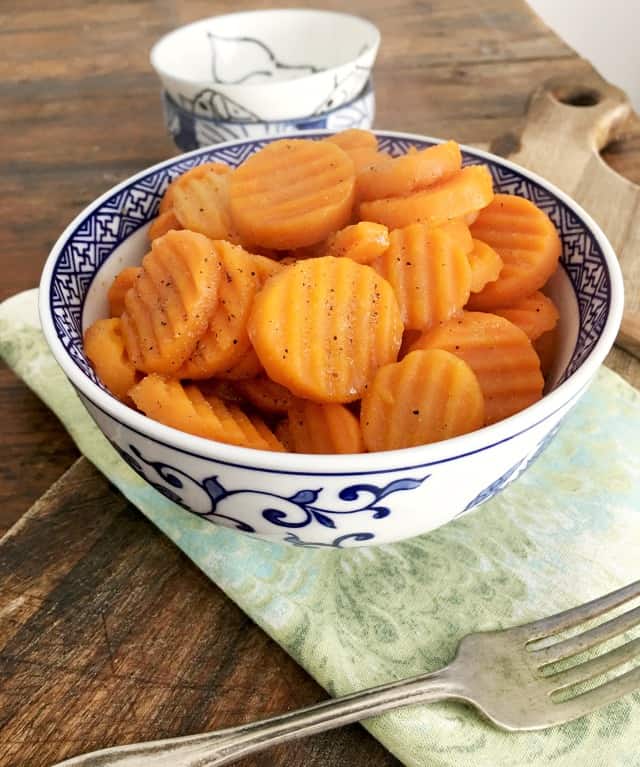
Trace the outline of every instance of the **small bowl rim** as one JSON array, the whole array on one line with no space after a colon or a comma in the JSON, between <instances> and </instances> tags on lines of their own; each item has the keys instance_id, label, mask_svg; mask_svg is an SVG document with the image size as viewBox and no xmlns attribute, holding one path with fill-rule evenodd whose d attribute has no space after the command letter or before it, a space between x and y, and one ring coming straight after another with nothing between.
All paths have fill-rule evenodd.
<instances>
[{"instance_id":1,"label":"small bowl rim","mask_svg":"<svg viewBox=\"0 0 640 767\"><path fill-rule=\"evenodd\" d=\"M162 98L171 101L171 107L192 119L207 123L240 126L278 125L284 123L291 123L316 120L320 121L342 110L350 108L355 104L375 93L372 76L370 76L359 93L351 100L318 115L303 115L291 118L253 121L247 120L221 120L203 116L189 110L180 105L165 88L162 88Z\"/></svg>"},{"instance_id":2,"label":"small bowl rim","mask_svg":"<svg viewBox=\"0 0 640 767\"><path fill-rule=\"evenodd\" d=\"M149 60L158 77L163 81L163 86L166 91L164 78L168 78L181 85L214 88L224 93L239 92L251 93L260 90L282 88L297 82L311 83L357 62L372 50L375 58L380 45L381 37L380 30L372 21L356 14L326 9L311 9L291 7L287 8L269 8L241 11L202 18L176 28L167 33L155 42L149 53ZM207 80L185 78L170 72L158 62L160 46L167 43L169 39L194 27L218 19L258 14L280 14L285 12L293 12L303 14L317 13L328 16L347 17L355 20L370 28L374 37L372 45L348 61L317 72L286 80L258 83L225 84Z\"/></svg>"},{"instance_id":3,"label":"small bowl rim","mask_svg":"<svg viewBox=\"0 0 640 767\"><path fill-rule=\"evenodd\" d=\"M54 357L76 390L95 407L129 429L178 451L204 459L262 471L311 475L363 475L438 464L488 449L534 427L577 398L591 381L613 344L622 318L624 291L621 269L613 248L599 226L587 212L567 194L539 175L511 161L465 144L460 144L461 150L511 169L540 185L569 207L592 233L601 249L611 282L611 298L609 314L600 336L583 362L566 380L531 406L497 423L457 437L425 445L388 451L359 454L322 455L272 452L231 445L195 436L162 424L128 407L100 388L76 365L58 337L49 302L53 269L69 237L79 224L111 197L138 180L192 157L209 152L213 147L203 147L166 159L131 176L109 189L88 205L72 220L55 242L44 265L39 287L39 315L44 336ZM373 130L376 136L442 144L445 139L397 131ZM333 135L335 131L318 129L277 136L265 141ZM256 141L244 138L214 145L216 150Z\"/></svg>"}]
</instances>

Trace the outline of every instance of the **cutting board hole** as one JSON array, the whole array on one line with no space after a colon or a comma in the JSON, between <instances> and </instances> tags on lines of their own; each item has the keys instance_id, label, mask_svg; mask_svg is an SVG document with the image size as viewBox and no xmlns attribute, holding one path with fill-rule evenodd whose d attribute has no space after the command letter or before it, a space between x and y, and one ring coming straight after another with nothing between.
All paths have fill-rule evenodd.
<instances>
[{"instance_id":1,"label":"cutting board hole","mask_svg":"<svg viewBox=\"0 0 640 767\"><path fill-rule=\"evenodd\" d=\"M591 107L596 105L601 101L602 96L598 90L580 87L572 88L560 89L553 94L558 101L569 106L582 107Z\"/></svg>"}]
</instances>

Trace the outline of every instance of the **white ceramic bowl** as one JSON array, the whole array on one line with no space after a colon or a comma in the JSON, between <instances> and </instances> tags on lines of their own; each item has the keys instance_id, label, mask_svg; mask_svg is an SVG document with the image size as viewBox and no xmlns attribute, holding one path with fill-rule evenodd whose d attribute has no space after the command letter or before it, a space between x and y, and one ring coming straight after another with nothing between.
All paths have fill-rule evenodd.
<instances>
[{"instance_id":1,"label":"white ceramic bowl","mask_svg":"<svg viewBox=\"0 0 640 767\"><path fill-rule=\"evenodd\" d=\"M464 148L465 163L485 162L491 170L497 189L531 198L552 217L562 236L563 250L560 268L548 287L560 310L561 341L547 393L540 402L501 422L455 439L409 449L360 455L323 456L273 453L236 447L195 437L162 425L121 404L100 385L82 350L82 330L107 311L106 291L115 274L125 266L139 262L146 249L146 229L171 178L204 161L222 161L236 166L267 142L239 141L200 150L166 161L119 184L86 208L67 228L53 248L44 268L40 289L40 313L44 333L55 356L99 427L128 463L160 491L202 518L265 538L303 545L339 547L380 544L425 533L478 506L520 475L550 441L564 416L583 394L614 341L621 319L623 300L622 278L615 254L599 227L576 203L550 183L508 161L474 149ZM381 147L396 156L413 145L421 149L437 140L400 133L377 132Z\"/></svg>"},{"instance_id":2,"label":"white ceramic bowl","mask_svg":"<svg viewBox=\"0 0 640 767\"><path fill-rule=\"evenodd\" d=\"M317 10L283 9L242 12L205 19L174 30L156 43L150 54L151 62L161 81L164 89L179 107L201 118L253 122L296 120L317 116L352 101L363 89L370 76L380 42L380 32L371 22L349 14Z\"/></svg>"},{"instance_id":3,"label":"white ceramic bowl","mask_svg":"<svg viewBox=\"0 0 640 767\"><path fill-rule=\"evenodd\" d=\"M254 122L236 119L218 120L198 116L182 108L165 92L163 98L165 125L177 146L183 151L190 151L197 148L236 139L250 139L279 136L299 131L325 129L336 132L352 128L368 129L372 126L375 114L375 98L371 79L362 92L349 102L316 116L293 120Z\"/></svg>"}]
</instances>

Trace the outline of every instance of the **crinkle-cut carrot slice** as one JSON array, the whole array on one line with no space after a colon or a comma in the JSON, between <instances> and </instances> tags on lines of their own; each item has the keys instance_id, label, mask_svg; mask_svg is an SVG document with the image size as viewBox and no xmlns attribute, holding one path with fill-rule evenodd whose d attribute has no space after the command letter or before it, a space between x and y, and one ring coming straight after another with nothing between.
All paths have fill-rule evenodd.
<instances>
[{"instance_id":1,"label":"crinkle-cut carrot slice","mask_svg":"<svg viewBox=\"0 0 640 767\"><path fill-rule=\"evenodd\" d=\"M469 227L463 218L455 218L438 226L440 230L445 232L455 239L459 245L467 255L473 250L473 239Z\"/></svg>"},{"instance_id":2,"label":"crinkle-cut carrot slice","mask_svg":"<svg viewBox=\"0 0 640 767\"><path fill-rule=\"evenodd\" d=\"M384 255L372 264L373 268L391 284L399 304L405 329L425 330L448 319L461 310L470 296L471 271L465 250L458 243L453 232L428 227L423 224L413 224L401 229L394 229L390 235L390 245Z\"/></svg>"},{"instance_id":3,"label":"crinkle-cut carrot slice","mask_svg":"<svg viewBox=\"0 0 640 767\"><path fill-rule=\"evenodd\" d=\"M444 181L461 169L462 157L458 144L453 140L418 151L408 153L399 157L386 159L358 173L357 194L359 200L368 201L393 197L402 197Z\"/></svg>"},{"instance_id":4,"label":"crinkle-cut carrot slice","mask_svg":"<svg viewBox=\"0 0 640 767\"><path fill-rule=\"evenodd\" d=\"M296 262L270 279L255 298L248 325L251 341L269 377L286 387L298 396L319 402L350 402L359 398L378 367L396 359L403 331L399 307L391 286L370 267L347 259L328 256Z\"/></svg>"},{"instance_id":5,"label":"crinkle-cut carrot slice","mask_svg":"<svg viewBox=\"0 0 640 767\"><path fill-rule=\"evenodd\" d=\"M199 232L213 239L223 239L235 242L240 240L233 226L229 206L229 186L231 175L210 172L199 175L192 175L176 186L173 196L175 216L184 228Z\"/></svg>"},{"instance_id":6,"label":"crinkle-cut carrot slice","mask_svg":"<svg viewBox=\"0 0 640 767\"><path fill-rule=\"evenodd\" d=\"M363 172L376 164L390 159L390 155L385 152L381 152L375 149L366 147L356 147L358 148L344 150L353 162L354 168L356 175L356 199L358 195L357 189L358 185L357 177Z\"/></svg>"},{"instance_id":7,"label":"crinkle-cut carrot slice","mask_svg":"<svg viewBox=\"0 0 640 767\"><path fill-rule=\"evenodd\" d=\"M390 364L380 369L362 400L360 418L365 445L369 451L383 451L417 446L451 438L481 428L484 422L484 398L477 378L469 366L463 360L448 352L437 348L425 351L414 351L399 362Z\"/></svg>"},{"instance_id":8,"label":"crinkle-cut carrot slice","mask_svg":"<svg viewBox=\"0 0 640 767\"><path fill-rule=\"evenodd\" d=\"M551 373L557 350L558 336L558 324L554 328L545 332L536 339L533 343L534 348L540 360L541 370L545 381Z\"/></svg>"},{"instance_id":9,"label":"crinkle-cut carrot slice","mask_svg":"<svg viewBox=\"0 0 640 767\"><path fill-rule=\"evenodd\" d=\"M254 378L265 372L262 365L254 349L251 347L235 364L217 372L217 378L230 381L240 381Z\"/></svg>"},{"instance_id":10,"label":"crinkle-cut carrot slice","mask_svg":"<svg viewBox=\"0 0 640 767\"><path fill-rule=\"evenodd\" d=\"M359 149L372 149L377 150L377 139L374 133L370 131L362 129L355 129L351 128L337 133L324 139L324 141L332 143L347 151Z\"/></svg>"},{"instance_id":11,"label":"crinkle-cut carrot slice","mask_svg":"<svg viewBox=\"0 0 640 767\"><path fill-rule=\"evenodd\" d=\"M206 380L198 381L198 386L205 397L212 396L216 397L225 401L231 402L240 406L247 406L247 401L237 389L234 382L213 378Z\"/></svg>"},{"instance_id":12,"label":"crinkle-cut carrot slice","mask_svg":"<svg viewBox=\"0 0 640 767\"><path fill-rule=\"evenodd\" d=\"M425 333L414 343L413 350L424 349L443 349L452 353L464 360L476 374L485 399L485 424L492 424L518 412L539 400L542 396L543 380L538 357L525 333L512 323L502 317L485 313L466 311L444 324Z\"/></svg>"},{"instance_id":13,"label":"crinkle-cut carrot slice","mask_svg":"<svg viewBox=\"0 0 640 767\"><path fill-rule=\"evenodd\" d=\"M209 174L220 175L225 175L231 172L231 167L223 163L210 162L199 165L185 172L177 177L169 184L162 197L159 204L158 213L161 214L173 208L175 190L185 183L189 183L190 179L197 178L202 178Z\"/></svg>"},{"instance_id":14,"label":"crinkle-cut carrot slice","mask_svg":"<svg viewBox=\"0 0 640 767\"><path fill-rule=\"evenodd\" d=\"M404 331L402 342L398 356L398 360L403 359L407 354L411 352L413 346L422 335L424 331L418 330L413 330L409 329Z\"/></svg>"},{"instance_id":15,"label":"crinkle-cut carrot slice","mask_svg":"<svg viewBox=\"0 0 640 767\"><path fill-rule=\"evenodd\" d=\"M472 239L473 247L468 256L469 261L471 268L471 293L477 293L482 291L487 284L498 279L503 265L502 259L498 253L488 245L480 240Z\"/></svg>"},{"instance_id":16,"label":"crinkle-cut carrot slice","mask_svg":"<svg viewBox=\"0 0 640 767\"><path fill-rule=\"evenodd\" d=\"M137 380L137 371L127 355L122 334L121 322L119 318L96 320L86 331L84 335L84 350L99 378L108 390L120 400L126 400L128 392L135 384Z\"/></svg>"},{"instance_id":17,"label":"crinkle-cut carrot slice","mask_svg":"<svg viewBox=\"0 0 640 767\"><path fill-rule=\"evenodd\" d=\"M198 385L192 384L183 385L179 380L155 374L146 377L130 390L130 395L139 410L151 418L166 425L194 435L230 444L266 450L279 450L283 449L273 434L257 416L250 418L238 407L212 395L204 396Z\"/></svg>"},{"instance_id":18,"label":"crinkle-cut carrot slice","mask_svg":"<svg viewBox=\"0 0 640 767\"><path fill-rule=\"evenodd\" d=\"M192 379L206 379L232 367L248 352L251 346L247 330L247 320L255 296L262 283L255 257L240 247L222 240L212 241L221 265L221 272L217 305L210 315L207 329L199 338L191 355L180 368L176 377Z\"/></svg>"},{"instance_id":19,"label":"crinkle-cut carrot slice","mask_svg":"<svg viewBox=\"0 0 640 767\"><path fill-rule=\"evenodd\" d=\"M284 418L276 424L274 431L276 437L283 446L287 452L294 452L293 443L291 433L289 426L288 418Z\"/></svg>"},{"instance_id":20,"label":"crinkle-cut carrot slice","mask_svg":"<svg viewBox=\"0 0 640 767\"><path fill-rule=\"evenodd\" d=\"M289 390L264 375L254 378L236 382L235 387L239 393L243 395L246 400L259 410L272 414L285 414L293 402L293 396Z\"/></svg>"},{"instance_id":21,"label":"crinkle-cut carrot slice","mask_svg":"<svg viewBox=\"0 0 640 767\"><path fill-rule=\"evenodd\" d=\"M349 454L366 452L358 418L344 405L334 403L328 404L320 404L304 400L298 399L293 401L288 412L288 425L293 451L297 453L322 454Z\"/></svg>"},{"instance_id":22,"label":"crinkle-cut carrot slice","mask_svg":"<svg viewBox=\"0 0 640 767\"><path fill-rule=\"evenodd\" d=\"M359 203L359 219L373 221L387 225L390 229L403 227L413 223L425 223L435 227L452 219L466 216L469 212L483 208L490 203L493 197L493 188L491 175L485 166L476 165L463 168L441 183L403 197L390 197Z\"/></svg>"},{"instance_id":23,"label":"crinkle-cut carrot slice","mask_svg":"<svg viewBox=\"0 0 640 767\"><path fill-rule=\"evenodd\" d=\"M271 143L245 161L231 176L229 191L232 220L243 241L278 249L295 248L320 242L333 232L349 223L352 214L355 175L352 161L342 149L333 143L298 139L285 139Z\"/></svg>"},{"instance_id":24,"label":"crinkle-cut carrot slice","mask_svg":"<svg viewBox=\"0 0 640 767\"><path fill-rule=\"evenodd\" d=\"M252 254L253 258L253 269L256 273L261 284L265 282L268 278L281 271L285 266L279 261L260 255Z\"/></svg>"},{"instance_id":25,"label":"crinkle-cut carrot slice","mask_svg":"<svg viewBox=\"0 0 640 767\"><path fill-rule=\"evenodd\" d=\"M329 237L324 248L325 254L337 257L347 257L359 263L369 264L384 254L390 243L388 228L383 225L371 222L361 222L343 228Z\"/></svg>"},{"instance_id":26,"label":"crinkle-cut carrot slice","mask_svg":"<svg viewBox=\"0 0 640 767\"><path fill-rule=\"evenodd\" d=\"M125 296L128 291L134 284L137 277L141 272L141 267L126 267L118 273L108 291L108 299L111 317L120 317L124 311L124 302Z\"/></svg>"},{"instance_id":27,"label":"crinkle-cut carrot slice","mask_svg":"<svg viewBox=\"0 0 640 767\"><path fill-rule=\"evenodd\" d=\"M482 291L473 295L469 304L470 308L482 311L490 311L495 308L508 306L540 289L554 272L561 254L561 241L553 223L545 213L528 200L515 195L497 194L492 202L483 210L471 228L473 237L486 243L500 254L503 261L503 267L497 280L486 285Z\"/></svg>"},{"instance_id":28,"label":"crinkle-cut carrot slice","mask_svg":"<svg viewBox=\"0 0 640 767\"><path fill-rule=\"evenodd\" d=\"M475 210L466 214L463 219L469 228L477 219L479 215L480 211L479 210Z\"/></svg>"},{"instance_id":29,"label":"crinkle-cut carrot slice","mask_svg":"<svg viewBox=\"0 0 640 767\"><path fill-rule=\"evenodd\" d=\"M535 293L521 300L507 308L500 308L493 310L494 314L501 316L508 320L523 330L531 341L535 341L544 333L555 328L559 318L559 312L552 300L538 290Z\"/></svg>"},{"instance_id":30,"label":"crinkle-cut carrot slice","mask_svg":"<svg viewBox=\"0 0 640 767\"><path fill-rule=\"evenodd\" d=\"M125 310L122 316L122 328L128 355L138 370L148 373L174 374L193 352L199 339L207 328L209 318L216 305L221 268L213 242L204 236L193 231L172 231L152 242L152 250L143 258L142 271L125 297Z\"/></svg>"},{"instance_id":31,"label":"crinkle-cut carrot slice","mask_svg":"<svg viewBox=\"0 0 640 767\"><path fill-rule=\"evenodd\" d=\"M157 238L162 236L171 230L180 230L184 228L176 216L174 209L172 208L158 215L151 223L147 232L149 241L152 241Z\"/></svg>"}]
</instances>

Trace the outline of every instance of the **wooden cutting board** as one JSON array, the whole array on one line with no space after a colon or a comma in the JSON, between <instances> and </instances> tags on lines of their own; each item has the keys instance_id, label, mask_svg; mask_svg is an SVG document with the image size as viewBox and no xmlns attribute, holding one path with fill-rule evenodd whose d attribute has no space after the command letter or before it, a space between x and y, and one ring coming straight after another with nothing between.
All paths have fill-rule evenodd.
<instances>
[{"instance_id":1,"label":"wooden cutting board","mask_svg":"<svg viewBox=\"0 0 640 767\"><path fill-rule=\"evenodd\" d=\"M197 732L254 718L302 706L323 698L325 693L295 663L210 582L85 460L81 458L0 542L0 767L40 767L74 754L109 745ZM626 281L627 309L620 344L638 354L640 279L638 189L602 163L598 153L614 124L628 114L629 106L622 93L595 77L584 82L550 82L532 96L529 118L513 159L549 178L583 204L606 231L619 255ZM245 767L264 765L321 765L368 764L385 767L400 764L358 726L287 745L239 763ZM640 385L640 362L620 350L608 362L635 384Z\"/></svg>"}]
</instances>

